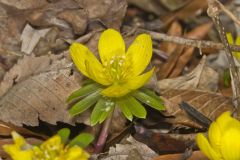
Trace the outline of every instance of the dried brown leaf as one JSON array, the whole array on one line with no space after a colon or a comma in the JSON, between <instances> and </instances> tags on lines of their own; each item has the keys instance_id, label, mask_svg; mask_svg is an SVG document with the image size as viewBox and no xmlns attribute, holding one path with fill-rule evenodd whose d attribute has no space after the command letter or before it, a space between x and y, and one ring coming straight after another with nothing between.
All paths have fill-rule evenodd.
<instances>
[{"instance_id":1,"label":"dried brown leaf","mask_svg":"<svg viewBox=\"0 0 240 160\"><path fill-rule=\"evenodd\" d=\"M49 123L54 124L59 121L73 124L76 121L81 122L85 122L87 116L83 116L89 113L81 114L81 118L77 119L72 119L69 115L66 107L65 100L69 95L73 91L79 88L79 80L75 74L72 74L71 67L70 67L72 63L64 58L56 58L52 63L53 64L48 64L50 60L54 60L45 57L38 57L35 62L35 64L33 60L31 64L22 63L22 62L15 66L15 69L12 69L12 74L10 74L10 78L17 71L24 74L24 69L30 69L26 67L26 66L31 65L39 65L39 59L41 63L42 62L41 58L49 60L47 66L49 67L43 66L42 70L38 71L36 75L28 77L25 81L22 79L21 74L17 84L10 88L7 93L2 96L0 100L0 109L1 107L0 119L5 122L13 124L17 126L22 126L23 124L31 126L37 126L40 119ZM24 68L21 66L27 64ZM26 78L26 74L22 75ZM6 79L6 83L8 82ZM6 87L5 90L6 93Z\"/></svg>"},{"instance_id":2,"label":"dried brown leaf","mask_svg":"<svg viewBox=\"0 0 240 160\"><path fill-rule=\"evenodd\" d=\"M175 154L161 155L157 157L153 158L153 160L179 160L184 159L182 158L186 156L182 153L178 154ZM200 151L194 151L192 154L187 160L208 160L208 158Z\"/></svg>"},{"instance_id":3,"label":"dried brown leaf","mask_svg":"<svg viewBox=\"0 0 240 160\"><path fill-rule=\"evenodd\" d=\"M176 21L174 21L171 25L168 31L167 32L168 35L175 36L179 36L179 38L182 34L182 28L180 24ZM177 50L178 45L176 44L171 43L167 42L162 42L161 45L160 49L165 52L169 55L172 55L173 52Z\"/></svg>"},{"instance_id":4,"label":"dried brown leaf","mask_svg":"<svg viewBox=\"0 0 240 160\"><path fill-rule=\"evenodd\" d=\"M175 66L178 60L182 53L184 47L179 45L178 45L176 49L174 54L173 54L168 58L167 62L162 64L159 68L158 75L157 73L158 79L164 79L168 77L175 68Z\"/></svg>"},{"instance_id":5,"label":"dried brown leaf","mask_svg":"<svg viewBox=\"0 0 240 160\"><path fill-rule=\"evenodd\" d=\"M17 62L17 64L8 71L5 75L2 82L0 84L0 96L2 96L7 92L9 88L11 88L13 84L17 83L31 75L37 74L45 70L49 67L51 60L52 59L48 56L36 57L33 55L29 56L25 56Z\"/></svg>"},{"instance_id":6,"label":"dried brown leaf","mask_svg":"<svg viewBox=\"0 0 240 160\"><path fill-rule=\"evenodd\" d=\"M214 92L217 91L218 87L218 81L219 77L217 72L210 68L211 67L206 66L206 57L203 57L202 59L196 68L191 72L183 76L178 77L169 79L164 79L157 82L158 87L161 89L181 89L188 90L186 89L192 90L196 90L210 91Z\"/></svg>"},{"instance_id":7,"label":"dried brown leaf","mask_svg":"<svg viewBox=\"0 0 240 160\"><path fill-rule=\"evenodd\" d=\"M83 6L87 11L89 14L89 19L94 20L101 20L107 27L112 28L119 29L122 23L122 21L125 15L127 7L127 3L126 0L100 0L102 1L96 0L83 0Z\"/></svg>"},{"instance_id":8,"label":"dried brown leaf","mask_svg":"<svg viewBox=\"0 0 240 160\"><path fill-rule=\"evenodd\" d=\"M175 67L173 71L169 77L174 77L179 76L183 69L190 60L192 57L194 49L195 48L191 47L185 49L175 65ZM186 37L188 38L197 39L201 39L205 37L205 36L208 32L212 26L212 22L208 22L210 23L203 24L197 27L188 33L187 33Z\"/></svg>"},{"instance_id":9,"label":"dried brown leaf","mask_svg":"<svg viewBox=\"0 0 240 160\"><path fill-rule=\"evenodd\" d=\"M8 5L12 7L16 7L18 9L32 9L36 8L43 7L43 6L48 4L48 1L46 0L37 1L35 0L20 0L22 1L16 0L0 0L0 4L1 3Z\"/></svg>"},{"instance_id":10,"label":"dried brown leaf","mask_svg":"<svg viewBox=\"0 0 240 160\"><path fill-rule=\"evenodd\" d=\"M155 0L140 0L142 1L136 0L127 0L128 2L129 3L135 5L140 8L148 12L151 12L157 15L161 15L165 13L166 13L165 9L161 6L159 2Z\"/></svg>"},{"instance_id":11,"label":"dried brown leaf","mask_svg":"<svg viewBox=\"0 0 240 160\"><path fill-rule=\"evenodd\" d=\"M39 41L41 37L44 37L50 30L50 28L39 30L37 30L33 28L28 24L27 24L23 30L22 34L21 35L22 44L21 47L21 52L23 52L27 54L33 53L32 52L33 50Z\"/></svg>"},{"instance_id":12,"label":"dried brown leaf","mask_svg":"<svg viewBox=\"0 0 240 160\"><path fill-rule=\"evenodd\" d=\"M114 159L121 160L132 160L130 159L139 160L150 160L157 155L157 154L146 145L140 142L139 142L132 137L131 136L127 138L127 142L123 144L116 144L116 147L110 147L108 154L108 155L105 156L101 158L97 157L92 159L101 160L110 160Z\"/></svg>"},{"instance_id":13,"label":"dried brown leaf","mask_svg":"<svg viewBox=\"0 0 240 160\"><path fill-rule=\"evenodd\" d=\"M85 31L87 27L88 22L88 18L86 10L81 9L83 10L76 9L78 10L65 10L59 13L57 16L58 17L61 19L65 20L67 22L72 25L73 29L76 35L77 34L83 34Z\"/></svg>"},{"instance_id":14,"label":"dried brown leaf","mask_svg":"<svg viewBox=\"0 0 240 160\"><path fill-rule=\"evenodd\" d=\"M187 1L190 2L185 4L187 5L185 5L181 8L180 8L177 10L168 14L162 18L165 21L169 21L169 20L178 18L182 19L190 17L193 17L197 15L198 13L199 15L199 11L203 11L206 10L208 5L207 4L207 0L201 0L203 1L196 0Z\"/></svg>"},{"instance_id":15,"label":"dried brown leaf","mask_svg":"<svg viewBox=\"0 0 240 160\"><path fill-rule=\"evenodd\" d=\"M171 115L175 117L172 122L176 124L181 124L187 126L199 128L203 128L199 124L195 122L195 120L191 118L187 115L185 111L181 110L178 105L180 102L184 101L193 106L197 111L201 113L207 117L211 120L215 120L219 115L225 111L233 111L234 109L231 98L225 97L216 93L198 91L184 90L164 90L166 91L162 91L162 98L165 102L164 101L166 108L166 114Z\"/></svg>"}]
</instances>

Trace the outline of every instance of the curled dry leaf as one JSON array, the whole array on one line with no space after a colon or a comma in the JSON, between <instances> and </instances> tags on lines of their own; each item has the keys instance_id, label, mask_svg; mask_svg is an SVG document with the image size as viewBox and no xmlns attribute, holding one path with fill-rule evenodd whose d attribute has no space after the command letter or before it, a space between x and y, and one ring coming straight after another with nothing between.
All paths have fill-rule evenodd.
<instances>
[{"instance_id":1,"label":"curled dry leaf","mask_svg":"<svg viewBox=\"0 0 240 160\"><path fill-rule=\"evenodd\" d=\"M216 92L218 88L218 81L219 77L218 73L206 65L206 57L204 56L196 68L191 72L183 76L178 77L170 79L164 79L157 82L158 87L161 89L181 89L188 90L186 89L193 90L197 89L199 90Z\"/></svg>"},{"instance_id":2,"label":"curled dry leaf","mask_svg":"<svg viewBox=\"0 0 240 160\"><path fill-rule=\"evenodd\" d=\"M79 80L76 74L72 74L71 67L71 63L65 58L61 57L55 58L57 57L50 58L42 57L38 57L35 62L31 60L32 64L23 63L19 63L10 71L12 74L9 73L9 77L19 72L15 71L20 71L19 73L23 72L23 77L25 77L25 80L22 79L21 75L19 75L18 83L12 87L7 92L5 87L5 94L1 97L0 102L1 113L0 114L0 118L2 121L11 123L17 126L22 126L23 124L31 126L37 126L40 119L49 123L54 124L59 121L72 124L75 122L84 122L87 118L86 113L81 115L81 118L72 119L69 115L66 107L65 100L70 93L74 90L79 89ZM43 62L41 58L48 60L48 62L53 61L47 65L47 68L43 68L33 76L26 78L23 68L26 72L26 66L24 67L21 65L32 65L32 68L37 68L41 63L38 62ZM9 82L6 79L5 83ZM31 73L34 74L35 72Z\"/></svg>"},{"instance_id":3,"label":"curled dry leaf","mask_svg":"<svg viewBox=\"0 0 240 160\"><path fill-rule=\"evenodd\" d=\"M175 78L169 79L165 79L158 81L158 86L162 91L162 97L165 101L166 111L167 114L175 116L173 123L181 124L187 126L201 128L202 126L197 123L188 116L183 110L179 108L178 104L184 101L195 107L195 109L210 119L213 120L223 112L227 110L233 111L232 102L230 98L225 97L213 92L216 92L218 88L218 77L219 79L218 73L209 67L206 66L206 57L203 57L198 66L191 72L183 76Z\"/></svg>"},{"instance_id":4,"label":"curled dry leaf","mask_svg":"<svg viewBox=\"0 0 240 160\"><path fill-rule=\"evenodd\" d=\"M165 51L170 51L170 55L169 60L165 63L163 63L159 70L159 75L157 76L161 79L163 79L169 77L177 77L181 73L183 69L186 65L191 59L195 48L192 47L184 48L184 46L179 46L173 45L173 49L175 46L175 51L171 50L167 50ZM187 38L200 39L204 38L212 26L212 22L208 22L210 23L203 24L197 27L191 31L186 34L186 36ZM164 46L166 46L166 43L163 43ZM174 54L171 54L171 52L174 52ZM167 73L166 71L167 68Z\"/></svg>"},{"instance_id":5,"label":"curled dry leaf","mask_svg":"<svg viewBox=\"0 0 240 160\"><path fill-rule=\"evenodd\" d=\"M140 142L139 142L132 137L131 136L127 138L127 142L122 144L116 144L116 147L110 147L109 151L107 155L101 158L94 156L96 160L110 160L114 159L119 160L128 160L132 159L137 160L150 160L154 157L158 155L146 145Z\"/></svg>"},{"instance_id":6,"label":"curled dry leaf","mask_svg":"<svg viewBox=\"0 0 240 160\"><path fill-rule=\"evenodd\" d=\"M178 153L180 154L175 154L161 155L157 157L153 158L153 160L180 160L184 158L185 160L184 156L185 157L187 156L182 153ZM192 155L188 158L186 159L189 160L208 160L208 158L200 151L193 151Z\"/></svg>"},{"instance_id":7,"label":"curled dry leaf","mask_svg":"<svg viewBox=\"0 0 240 160\"><path fill-rule=\"evenodd\" d=\"M101 20L108 28L112 28L119 29L122 23L122 21L125 15L127 7L127 4L126 0L100 0L102 1L96 0L82 0L83 8L85 8L89 14L88 17L92 20Z\"/></svg>"},{"instance_id":8,"label":"curled dry leaf","mask_svg":"<svg viewBox=\"0 0 240 160\"><path fill-rule=\"evenodd\" d=\"M77 9L79 10L65 10L58 14L58 17L62 19L71 24L75 33L76 34L80 34L84 33L85 29L86 30L88 22L87 13L85 10L81 10Z\"/></svg>"},{"instance_id":9,"label":"curled dry leaf","mask_svg":"<svg viewBox=\"0 0 240 160\"><path fill-rule=\"evenodd\" d=\"M207 9L208 3L207 5L207 0L201 0L203 1L195 0L190 0L192 1L187 1L189 2L184 4L186 5L184 5L180 8L179 8L173 12L170 13L163 17L161 18L165 20L163 21L168 21L172 19L177 19L175 18L183 19L191 17L193 17Z\"/></svg>"},{"instance_id":10,"label":"curled dry leaf","mask_svg":"<svg viewBox=\"0 0 240 160\"><path fill-rule=\"evenodd\" d=\"M106 0L102 1L94 0L89 1L83 0L77 0L79 1L71 0L45 1L45 0L40 1L28 0L19 1L15 0L5 1L7 0L0 0L0 19L1 23L0 30L0 53L15 55L21 55L20 48L21 41L20 37L26 22L34 26L42 29L51 27L55 27L61 31L57 33L57 39L55 43L51 44L54 49L61 48L62 43L58 44L57 42L67 38L74 38L74 33L79 35L85 33L87 26L89 23L89 18L92 20L100 20L109 27L119 29L120 25L121 27L122 20L125 15L127 4L125 0ZM9 66L9 68L13 66Z\"/></svg>"},{"instance_id":11,"label":"curled dry leaf","mask_svg":"<svg viewBox=\"0 0 240 160\"><path fill-rule=\"evenodd\" d=\"M18 9L32 9L36 8L43 7L43 6L48 4L47 0L35 1L37 0L20 0L22 1L16 0L0 0L0 4L1 3L8 5L12 7L16 7Z\"/></svg>"},{"instance_id":12,"label":"curled dry leaf","mask_svg":"<svg viewBox=\"0 0 240 160\"><path fill-rule=\"evenodd\" d=\"M168 30L167 34L173 36L179 36L179 38L182 34L182 28L179 22L175 21L171 24L171 25L169 29ZM179 45L172 43L166 42L162 42L160 48L162 50L168 54L168 55L172 55L174 53L175 56L174 50L175 51L177 51L177 49L176 49Z\"/></svg>"},{"instance_id":13,"label":"curled dry leaf","mask_svg":"<svg viewBox=\"0 0 240 160\"><path fill-rule=\"evenodd\" d=\"M174 116L175 118L171 122L175 124L179 124L192 127L198 128L202 128L202 126L189 116L188 116L186 112L179 108L178 104L184 101L191 105L192 106L199 112L210 119L210 120L214 120L222 113L226 111L232 111L234 110L234 106L232 104L232 100L229 98L223 96L216 93L198 91L184 90L174 90L169 89L169 90L162 91L162 98L164 101L166 109L166 113L165 114Z\"/></svg>"},{"instance_id":14,"label":"curled dry leaf","mask_svg":"<svg viewBox=\"0 0 240 160\"><path fill-rule=\"evenodd\" d=\"M3 79L0 84L0 96L3 96L8 90L10 88L14 85L13 84L17 83L28 77L28 76L37 74L45 70L50 66L51 58L48 56L36 57L33 55L29 56L25 56L17 62L17 64L8 71L5 75Z\"/></svg>"},{"instance_id":15,"label":"curled dry leaf","mask_svg":"<svg viewBox=\"0 0 240 160\"><path fill-rule=\"evenodd\" d=\"M161 6L159 2L155 0L140 0L142 1L136 0L128 0L128 3L135 5L140 8L148 12L151 12L157 15L164 15L162 14L166 13L165 9Z\"/></svg>"},{"instance_id":16,"label":"curled dry leaf","mask_svg":"<svg viewBox=\"0 0 240 160\"><path fill-rule=\"evenodd\" d=\"M21 35L22 44L21 47L21 52L23 52L27 54L30 54L33 50L39 41L41 37L43 37L49 32L50 28L43 29L41 30L37 30L33 28L28 24L27 24L24 29Z\"/></svg>"},{"instance_id":17,"label":"curled dry leaf","mask_svg":"<svg viewBox=\"0 0 240 160\"><path fill-rule=\"evenodd\" d=\"M182 54L179 58L176 64L174 69L169 77L174 77L179 76L183 69L186 65L191 59L194 52L194 48L192 47L187 47L189 48L185 48ZM204 38L207 33L208 33L212 26L213 25L212 22L208 22L208 23L203 24L193 29L193 30L186 34L186 37L189 38L196 39L200 39Z\"/></svg>"}]
</instances>

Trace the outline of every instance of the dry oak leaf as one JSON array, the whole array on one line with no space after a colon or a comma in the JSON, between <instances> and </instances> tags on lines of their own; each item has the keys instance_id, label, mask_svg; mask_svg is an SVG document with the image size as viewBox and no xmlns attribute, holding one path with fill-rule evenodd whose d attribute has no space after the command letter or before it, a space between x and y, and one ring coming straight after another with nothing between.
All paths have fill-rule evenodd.
<instances>
[{"instance_id":1,"label":"dry oak leaf","mask_svg":"<svg viewBox=\"0 0 240 160\"><path fill-rule=\"evenodd\" d=\"M73 124L76 122L84 122L87 118L86 113L80 116L73 119L69 115L66 107L65 100L70 93L79 88L79 82L81 82L76 73L72 73L71 69L72 63L68 60L62 56L62 59L58 58L52 61L50 65L39 73L32 76L26 77L20 81L12 87L1 97L0 102L0 120L9 123L13 124L17 126L22 126L23 124L31 126L37 126L39 123L39 119L43 121L47 122L51 124L56 124L58 121ZM24 71L20 69L28 70L24 67L19 69L22 73Z\"/></svg>"},{"instance_id":2,"label":"dry oak leaf","mask_svg":"<svg viewBox=\"0 0 240 160\"><path fill-rule=\"evenodd\" d=\"M193 90L200 90L207 91L216 92L218 88L218 82L219 76L217 72L211 68L206 65L206 57L204 56L196 68L189 73L185 75L174 78L164 79L157 82L159 89L164 90L168 89L172 89Z\"/></svg>"},{"instance_id":3,"label":"dry oak leaf","mask_svg":"<svg viewBox=\"0 0 240 160\"><path fill-rule=\"evenodd\" d=\"M199 112L203 114L206 117L213 121L214 120L222 113L226 111L232 111L234 110L234 106L232 104L232 100L229 98L216 93L210 92L196 91L198 90L192 91L194 90L178 90L171 89L167 90L162 90L161 94L163 95L161 97L164 101L164 105L165 103L166 110L164 114L174 116L175 118L170 120L170 122L177 125L178 124L191 127L198 128L203 128L202 124L197 123L195 118L189 116L185 111L180 108L178 104L184 101L191 105L193 107Z\"/></svg>"},{"instance_id":4,"label":"dry oak leaf","mask_svg":"<svg viewBox=\"0 0 240 160\"><path fill-rule=\"evenodd\" d=\"M101 158L97 157L97 155L93 156L93 159L96 160L134 160L151 160L152 158L157 156L157 154L145 144L140 142L136 140L131 136L130 136L126 139L126 143L120 144L116 144L116 147L110 147L108 154L108 155L105 156Z\"/></svg>"}]
</instances>

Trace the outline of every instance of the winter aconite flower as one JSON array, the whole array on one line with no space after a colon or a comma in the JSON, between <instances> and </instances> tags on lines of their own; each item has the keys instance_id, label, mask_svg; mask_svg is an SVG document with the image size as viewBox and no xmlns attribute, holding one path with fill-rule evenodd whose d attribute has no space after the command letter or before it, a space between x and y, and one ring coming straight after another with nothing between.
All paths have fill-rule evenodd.
<instances>
[{"instance_id":1,"label":"winter aconite flower","mask_svg":"<svg viewBox=\"0 0 240 160\"><path fill-rule=\"evenodd\" d=\"M62 142L62 138L60 135L56 135L47 140L38 146L33 146L27 143L26 142L24 138L15 132L12 132L13 140L14 140L14 144L4 145L3 148L11 157L14 160L88 160L88 159L90 155L85 151L78 145L74 144L76 142L70 143L72 144L67 145ZM77 139L78 143L86 144L91 141L81 140ZM78 137L85 138L89 139L87 135L85 133L82 137L81 133Z\"/></svg>"},{"instance_id":2,"label":"winter aconite flower","mask_svg":"<svg viewBox=\"0 0 240 160\"><path fill-rule=\"evenodd\" d=\"M215 122L212 122L208 131L208 140L203 134L199 133L196 138L196 141L200 149L209 159L214 160L240 160L240 122L237 120L231 117L230 112L226 112L219 116Z\"/></svg>"},{"instance_id":3,"label":"winter aconite flower","mask_svg":"<svg viewBox=\"0 0 240 160\"><path fill-rule=\"evenodd\" d=\"M149 79L152 75L154 69L142 74L142 73L150 62L152 55L152 43L150 35L144 34L139 35L132 44L126 52L125 45L124 41L120 33L112 29L108 29L102 33L99 42L98 47L101 63L88 48L81 44L77 43L73 43L70 48L70 51L72 59L77 68L87 77L106 87L106 88L101 91L101 94L108 97L121 97L132 91L137 89L143 86Z\"/></svg>"},{"instance_id":4,"label":"winter aconite flower","mask_svg":"<svg viewBox=\"0 0 240 160\"><path fill-rule=\"evenodd\" d=\"M152 55L152 41L150 35L146 34L142 34L137 37L127 50L126 49L124 41L120 33L113 29L107 29L101 34L98 45L98 48L100 60L98 60L90 50L84 45L77 43L73 43L70 47L70 54L74 63L80 72L87 77L92 80L92 81L70 95L67 101L68 103L73 100L80 99L70 110L70 115L75 115L81 113L93 105L96 104L91 116L91 124L94 125L99 122L100 123L104 121L109 114L113 111L115 106L118 106L126 117L131 121L134 115L140 118L145 118L146 114L145 108L137 101L139 100L155 109L162 110L163 106L160 99L152 91L139 89L147 83L153 74L155 68L153 68L148 71L144 71L150 62Z\"/></svg>"}]
</instances>

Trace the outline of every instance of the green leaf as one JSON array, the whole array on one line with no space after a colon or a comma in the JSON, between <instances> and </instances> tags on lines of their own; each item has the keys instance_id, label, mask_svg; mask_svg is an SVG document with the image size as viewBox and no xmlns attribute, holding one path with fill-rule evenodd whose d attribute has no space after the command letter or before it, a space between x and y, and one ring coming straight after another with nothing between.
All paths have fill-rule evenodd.
<instances>
[{"instance_id":1,"label":"green leaf","mask_svg":"<svg viewBox=\"0 0 240 160\"><path fill-rule=\"evenodd\" d=\"M118 106L121 110L124 115L128 120L132 121L133 117L133 116L127 105L129 104L126 104L124 100L121 99L117 101L117 104Z\"/></svg>"},{"instance_id":2,"label":"green leaf","mask_svg":"<svg viewBox=\"0 0 240 160\"><path fill-rule=\"evenodd\" d=\"M231 78L229 69L225 70L224 69L224 73L223 77L224 81L224 85L225 87L229 87L231 82Z\"/></svg>"},{"instance_id":3,"label":"green leaf","mask_svg":"<svg viewBox=\"0 0 240 160\"><path fill-rule=\"evenodd\" d=\"M77 136L71 141L70 142L68 145L70 146L68 147L71 147L75 145L77 145L83 148L87 147L94 139L94 136L88 133L82 133Z\"/></svg>"},{"instance_id":4,"label":"green leaf","mask_svg":"<svg viewBox=\"0 0 240 160\"><path fill-rule=\"evenodd\" d=\"M100 88L101 88L101 85L100 85L96 83L92 83L90 84L89 84L85 86L84 86L81 88L75 91L68 97L66 102L68 103L77 98L82 98L94 92Z\"/></svg>"},{"instance_id":5,"label":"green leaf","mask_svg":"<svg viewBox=\"0 0 240 160\"><path fill-rule=\"evenodd\" d=\"M139 118L145 118L147 113L146 112L145 108L141 105L142 104L138 102L134 97L130 96L126 96L121 99L122 103L124 103L126 107L130 110L133 115Z\"/></svg>"},{"instance_id":6,"label":"green leaf","mask_svg":"<svg viewBox=\"0 0 240 160\"><path fill-rule=\"evenodd\" d=\"M70 115L74 116L83 112L89 108L90 107L97 102L97 101L101 96L100 94L101 90L99 90L89 95L83 99L78 102L74 105L73 106L69 111Z\"/></svg>"},{"instance_id":7,"label":"green leaf","mask_svg":"<svg viewBox=\"0 0 240 160\"><path fill-rule=\"evenodd\" d=\"M61 137L61 141L65 144L67 142L70 135L70 129L66 128L64 128L60 130L56 133Z\"/></svg>"},{"instance_id":8,"label":"green leaf","mask_svg":"<svg viewBox=\"0 0 240 160\"><path fill-rule=\"evenodd\" d=\"M153 91L147 88L144 87L140 89L140 91L145 93L150 96L161 101L162 103L162 101L157 94Z\"/></svg>"},{"instance_id":9,"label":"green leaf","mask_svg":"<svg viewBox=\"0 0 240 160\"><path fill-rule=\"evenodd\" d=\"M108 109L107 111L103 112L102 113L100 117L98 123L99 121L99 125L100 124L105 121L105 120L109 115L110 114L113 112L115 104L113 105L109 108Z\"/></svg>"},{"instance_id":10,"label":"green leaf","mask_svg":"<svg viewBox=\"0 0 240 160\"><path fill-rule=\"evenodd\" d=\"M132 95L140 101L145 104L155 109L161 111L162 109L163 111L165 107L164 106L161 99L159 97L153 96L150 95L145 93L138 90L132 93Z\"/></svg>"},{"instance_id":11,"label":"green leaf","mask_svg":"<svg viewBox=\"0 0 240 160\"><path fill-rule=\"evenodd\" d=\"M100 119L103 112L107 112L106 110L107 106L105 105L109 103L105 101L108 101L104 98L101 98L97 103L94 108L91 115L90 121L92 126L96 125L99 121L99 119Z\"/></svg>"}]
</instances>

